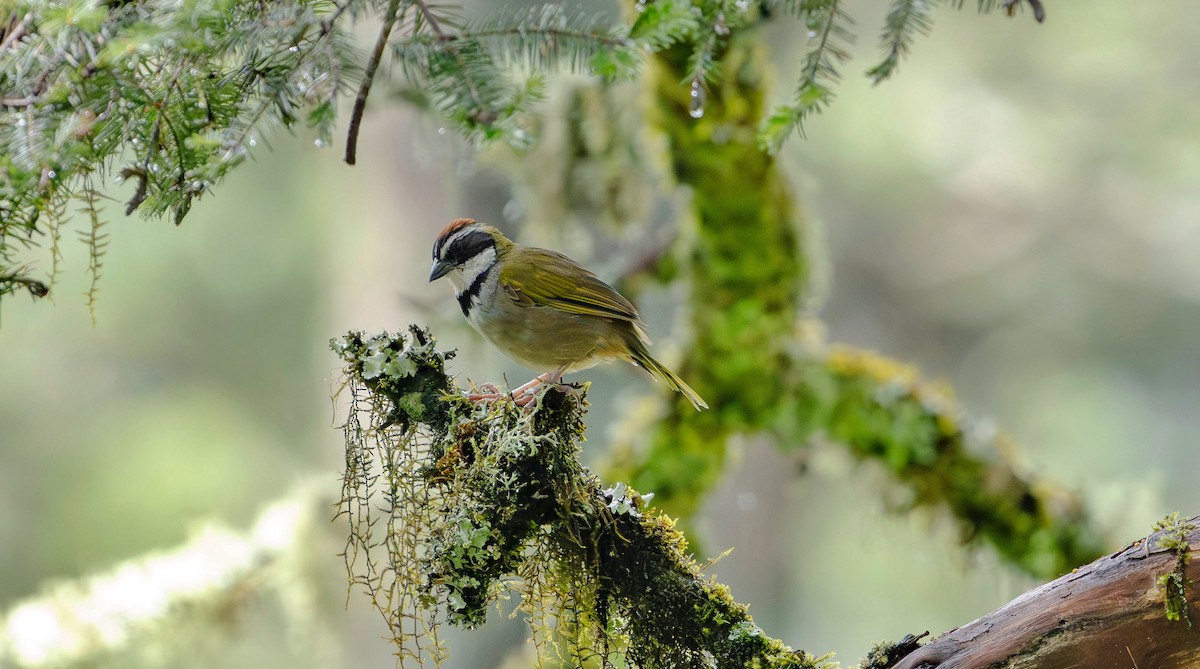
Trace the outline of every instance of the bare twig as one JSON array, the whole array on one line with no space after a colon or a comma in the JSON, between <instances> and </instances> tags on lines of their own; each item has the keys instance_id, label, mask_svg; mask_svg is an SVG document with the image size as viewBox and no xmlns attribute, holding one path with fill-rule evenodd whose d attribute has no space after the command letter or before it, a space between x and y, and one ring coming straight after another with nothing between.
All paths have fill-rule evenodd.
<instances>
[{"instance_id":1,"label":"bare twig","mask_svg":"<svg viewBox=\"0 0 1200 669\"><path fill-rule=\"evenodd\" d=\"M352 109L347 136L347 144L344 159L347 164L352 165L356 163L357 144L362 118L373 81L376 72L388 39L396 21L399 4L399 0L391 0L373 50L369 60ZM430 25L435 26L435 22Z\"/></svg>"},{"instance_id":2,"label":"bare twig","mask_svg":"<svg viewBox=\"0 0 1200 669\"><path fill-rule=\"evenodd\" d=\"M1029 3L1034 13L1035 18L1039 23L1044 22L1045 16L1045 12L1040 0L1028 0Z\"/></svg>"},{"instance_id":3,"label":"bare twig","mask_svg":"<svg viewBox=\"0 0 1200 669\"><path fill-rule=\"evenodd\" d=\"M338 5L335 1L334 5L337 6L337 10L328 18L322 22L322 37L329 35L332 31L334 23L340 18L341 14L345 12L354 2L354 0L346 0L345 4Z\"/></svg>"},{"instance_id":4,"label":"bare twig","mask_svg":"<svg viewBox=\"0 0 1200 669\"><path fill-rule=\"evenodd\" d=\"M122 175L126 178L133 176L139 180L134 195L128 202L124 213L128 216L144 202L148 193L149 164L159 143L161 124L163 110L160 109L153 126L146 157L141 166L137 168L128 168L122 171Z\"/></svg>"},{"instance_id":5,"label":"bare twig","mask_svg":"<svg viewBox=\"0 0 1200 669\"><path fill-rule=\"evenodd\" d=\"M440 24L424 0L415 0L415 4L419 9L423 18L429 25L434 34L440 39L446 39L449 35L441 28Z\"/></svg>"}]
</instances>

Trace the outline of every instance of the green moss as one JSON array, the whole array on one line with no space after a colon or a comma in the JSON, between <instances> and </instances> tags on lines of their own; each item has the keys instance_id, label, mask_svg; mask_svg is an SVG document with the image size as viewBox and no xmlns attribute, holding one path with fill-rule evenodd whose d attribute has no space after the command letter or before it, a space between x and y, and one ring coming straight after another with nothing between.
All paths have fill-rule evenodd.
<instances>
[{"instance_id":1,"label":"green moss","mask_svg":"<svg viewBox=\"0 0 1200 669\"><path fill-rule=\"evenodd\" d=\"M628 658L638 666L715 667L818 667L823 661L801 651L795 651L766 635L753 622L745 606L733 600L727 587L703 578L698 565L687 555L687 542L671 520L657 513L650 513L639 517L616 517L616 531L602 538L598 575L602 582L608 583L614 607L622 612L628 636Z\"/></svg>"},{"instance_id":2,"label":"green moss","mask_svg":"<svg viewBox=\"0 0 1200 669\"><path fill-rule=\"evenodd\" d=\"M1188 592L1193 584L1186 574L1186 567L1191 554L1187 534L1197 527L1193 522L1179 519L1179 513L1175 512L1154 524L1153 530L1160 533L1157 543L1158 547L1173 551L1177 554L1177 559L1171 572L1159 576L1157 580L1158 586L1164 590L1164 603L1167 619L1174 621L1185 620L1189 628L1193 626L1188 599Z\"/></svg>"},{"instance_id":3,"label":"green moss","mask_svg":"<svg viewBox=\"0 0 1200 669\"><path fill-rule=\"evenodd\" d=\"M866 657L858 664L858 669L889 669L920 646L920 639L928 635L928 631L919 635L908 634L898 642L881 642L874 644Z\"/></svg>"},{"instance_id":4,"label":"green moss","mask_svg":"<svg viewBox=\"0 0 1200 669\"><path fill-rule=\"evenodd\" d=\"M764 110L766 52L748 36L733 38L721 58L722 76L709 92L701 119L692 118L690 90L678 82L687 78L689 46L681 45L653 57L648 76L655 105L653 123L666 139L671 172L676 182L690 189L694 227L684 272L691 289L690 309L694 340L678 372L707 400L712 410L698 413L677 397L670 416L658 425L636 461L626 460L612 471L633 481L636 486L657 491L660 504L671 513L689 517L706 491L718 480L725 461L725 442L732 432L768 429L775 421L781 393L793 375L795 328L804 298L809 268L801 244L801 220L787 182L774 158L759 150L755 137L756 125Z\"/></svg>"},{"instance_id":5,"label":"green moss","mask_svg":"<svg viewBox=\"0 0 1200 669\"><path fill-rule=\"evenodd\" d=\"M877 461L900 483L913 492L912 505L947 509L958 523L965 541L984 540L1008 559L1033 574L1050 578L1101 556L1103 541L1090 527L1079 499L1051 483L1021 472L1003 457L1011 448L1000 435L982 443L962 425L961 411L945 391L922 382L914 369L866 351L835 347L807 368L798 389L796 423L785 429L804 435L819 430L848 447L860 459Z\"/></svg>"}]
</instances>

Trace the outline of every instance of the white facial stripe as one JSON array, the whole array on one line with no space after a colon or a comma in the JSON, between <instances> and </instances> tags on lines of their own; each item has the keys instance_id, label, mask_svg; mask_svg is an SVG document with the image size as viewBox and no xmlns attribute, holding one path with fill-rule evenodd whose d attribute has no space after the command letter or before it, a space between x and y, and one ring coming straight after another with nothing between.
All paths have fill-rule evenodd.
<instances>
[{"instance_id":1,"label":"white facial stripe","mask_svg":"<svg viewBox=\"0 0 1200 669\"><path fill-rule=\"evenodd\" d=\"M464 288L472 285L480 275L487 271L490 266L496 261L496 250L492 247L488 247L465 262L462 267L462 275Z\"/></svg>"}]
</instances>

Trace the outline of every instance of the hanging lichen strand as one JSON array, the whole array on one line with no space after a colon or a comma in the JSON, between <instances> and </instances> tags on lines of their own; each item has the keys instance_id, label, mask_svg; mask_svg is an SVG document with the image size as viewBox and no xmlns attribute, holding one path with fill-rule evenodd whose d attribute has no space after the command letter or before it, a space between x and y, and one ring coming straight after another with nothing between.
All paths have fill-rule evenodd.
<instances>
[{"instance_id":1,"label":"hanging lichen strand","mask_svg":"<svg viewBox=\"0 0 1200 669\"><path fill-rule=\"evenodd\" d=\"M401 666L437 666L448 653L438 633L442 621L465 627L478 626L502 593L517 592L540 659L567 658L573 666L610 666L615 662L637 667L821 667L825 660L791 649L763 633L725 587L703 577L671 519L645 506L648 498L621 484L607 488L578 462L587 392L546 391L534 410L526 412L510 402L473 403L460 396L444 372L444 358L429 333L414 327L407 336L349 334L331 343L344 362L350 413L345 424L346 460L341 515L349 529L345 557L351 588L365 592L388 624Z\"/></svg>"}]
</instances>

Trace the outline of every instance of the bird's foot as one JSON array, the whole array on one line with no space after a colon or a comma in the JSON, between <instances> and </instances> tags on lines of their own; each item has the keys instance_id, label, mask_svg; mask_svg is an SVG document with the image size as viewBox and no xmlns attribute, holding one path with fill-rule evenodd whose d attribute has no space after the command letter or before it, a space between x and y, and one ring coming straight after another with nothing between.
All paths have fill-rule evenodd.
<instances>
[{"instance_id":1,"label":"bird's foot","mask_svg":"<svg viewBox=\"0 0 1200 669\"><path fill-rule=\"evenodd\" d=\"M557 384L562 375L561 371L553 371L541 374L533 379L512 391L512 396L516 404L523 407L527 406L535 398L540 387L546 383Z\"/></svg>"},{"instance_id":2,"label":"bird's foot","mask_svg":"<svg viewBox=\"0 0 1200 669\"><path fill-rule=\"evenodd\" d=\"M499 400L503 398L511 398L517 406L526 407L536 398L538 387L549 378L549 373L540 376L507 393L503 392L499 387L491 383L486 383L479 386L478 392L472 391L464 394L467 399L474 402L487 402Z\"/></svg>"},{"instance_id":3,"label":"bird's foot","mask_svg":"<svg viewBox=\"0 0 1200 669\"><path fill-rule=\"evenodd\" d=\"M577 403L581 403L588 384L573 384L563 383L556 379L543 381L543 382L527 391L521 398L514 399L518 406L522 406L528 411L532 409L545 394L551 390L559 391Z\"/></svg>"},{"instance_id":4,"label":"bird's foot","mask_svg":"<svg viewBox=\"0 0 1200 669\"><path fill-rule=\"evenodd\" d=\"M511 394L514 401L518 406L526 407L536 399L537 391L541 385L551 380L554 375L551 371L538 376L526 383L513 390Z\"/></svg>"},{"instance_id":5,"label":"bird's foot","mask_svg":"<svg viewBox=\"0 0 1200 669\"><path fill-rule=\"evenodd\" d=\"M469 392L465 393L465 397L472 402L487 401L493 401L506 396L495 384L489 383L485 383L478 387L479 392Z\"/></svg>"},{"instance_id":6,"label":"bird's foot","mask_svg":"<svg viewBox=\"0 0 1200 669\"><path fill-rule=\"evenodd\" d=\"M496 385L489 383L483 384L477 389L481 392L469 392L465 394L466 398L474 402L483 401L494 401L509 396L518 407L529 408L536 401L541 387L546 384L552 384L561 391L575 397L579 396L581 390L575 386L560 383L561 372L548 372L538 376L508 393L504 393Z\"/></svg>"},{"instance_id":7,"label":"bird's foot","mask_svg":"<svg viewBox=\"0 0 1200 669\"><path fill-rule=\"evenodd\" d=\"M536 402L538 395L532 391L513 397L514 403L518 406L527 409L531 409Z\"/></svg>"}]
</instances>

